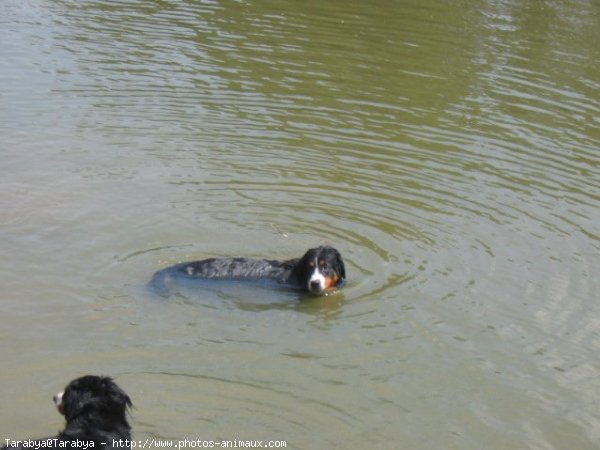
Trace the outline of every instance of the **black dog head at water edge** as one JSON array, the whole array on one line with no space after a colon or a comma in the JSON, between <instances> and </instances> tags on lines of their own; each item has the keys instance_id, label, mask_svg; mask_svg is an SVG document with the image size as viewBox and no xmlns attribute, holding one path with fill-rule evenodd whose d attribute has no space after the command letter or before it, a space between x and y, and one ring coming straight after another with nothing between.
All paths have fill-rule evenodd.
<instances>
[{"instance_id":1,"label":"black dog head at water edge","mask_svg":"<svg viewBox=\"0 0 600 450\"><path fill-rule=\"evenodd\" d=\"M345 266L340 252L334 248L329 246L320 246L320 247L309 249L296 264L292 272L292 276L300 287L313 294L319 294L336 287L341 287L345 281L346 275Z\"/></svg>"}]
</instances>

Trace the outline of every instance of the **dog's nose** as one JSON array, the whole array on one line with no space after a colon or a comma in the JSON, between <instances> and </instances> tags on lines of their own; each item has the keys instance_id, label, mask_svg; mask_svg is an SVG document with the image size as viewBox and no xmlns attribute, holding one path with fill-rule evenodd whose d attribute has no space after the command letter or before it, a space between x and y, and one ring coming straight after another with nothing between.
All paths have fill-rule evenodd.
<instances>
[{"instance_id":1,"label":"dog's nose","mask_svg":"<svg viewBox=\"0 0 600 450\"><path fill-rule=\"evenodd\" d=\"M62 401L62 397L63 393L61 392L59 393L58 393L53 396L53 400L56 406L58 406L60 405Z\"/></svg>"},{"instance_id":2,"label":"dog's nose","mask_svg":"<svg viewBox=\"0 0 600 450\"><path fill-rule=\"evenodd\" d=\"M64 392L60 392L53 396L53 400L59 412L59 413L64 415L65 413L63 402L63 396Z\"/></svg>"},{"instance_id":3,"label":"dog's nose","mask_svg":"<svg viewBox=\"0 0 600 450\"><path fill-rule=\"evenodd\" d=\"M319 281L311 281L310 284L310 290L313 291L319 291L321 290L321 286Z\"/></svg>"}]
</instances>

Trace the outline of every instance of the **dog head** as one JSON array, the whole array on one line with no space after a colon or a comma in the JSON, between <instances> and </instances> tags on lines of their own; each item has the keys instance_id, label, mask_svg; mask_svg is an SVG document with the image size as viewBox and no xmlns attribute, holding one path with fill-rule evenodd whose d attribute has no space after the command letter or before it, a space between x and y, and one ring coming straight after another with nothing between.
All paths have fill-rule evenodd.
<instances>
[{"instance_id":1,"label":"dog head","mask_svg":"<svg viewBox=\"0 0 600 450\"><path fill-rule=\"evenodd\" d=\"M342 285L346 276L344 263L340 254L335 248L327 246L320 246L320 247L309 249L299 261L297 265L296 275L298 282L302 288L313 294L320 294L328 290Z\"/></svg>"},{"instance_id":2,"label":"dog head","mask_svg":"<svg viewBox=\"0 0 600 450\"><path fill-rule=\"evenodd\" d=\"M86 415L96 415L118 417L125 418L127 410L132 407L132 403L128 395L109 377L104 377L88 375L75 379L68 384L63 392L59 393L54 396L54 401L60 413L63 414L68 422L79 416Z\"/></svg>"}]
</instances>

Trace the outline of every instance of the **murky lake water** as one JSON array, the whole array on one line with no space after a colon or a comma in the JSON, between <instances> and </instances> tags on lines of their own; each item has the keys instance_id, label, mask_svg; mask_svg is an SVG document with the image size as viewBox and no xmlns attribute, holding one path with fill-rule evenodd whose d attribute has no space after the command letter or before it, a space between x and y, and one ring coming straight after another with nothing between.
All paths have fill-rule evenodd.
<instances>
[{"instance_id":1,"label":"murky lake water","mask_svg":"<svg viewBox=\"0 0 600 450\"><path fill-rule=\"evenodd\" d=\"M289 448L517 449L591 449L600 447L600 314L598 275L600 268L600 3L593 1L343 2L3 0L0 4L0 203L2 350L0 438L44 437L61 427L62 419L53 409L50 396L75 376L90 372L115 376L137 405L132 416L135 438L286 440ZM318 244L334 244L345 256L349 279L345 289L328 297L306 299L285 291L236 285L184 290L165 300L144 288L154 271L179 261L215 256L240 256L288 259Z\"/></svg>"}]
</instances>

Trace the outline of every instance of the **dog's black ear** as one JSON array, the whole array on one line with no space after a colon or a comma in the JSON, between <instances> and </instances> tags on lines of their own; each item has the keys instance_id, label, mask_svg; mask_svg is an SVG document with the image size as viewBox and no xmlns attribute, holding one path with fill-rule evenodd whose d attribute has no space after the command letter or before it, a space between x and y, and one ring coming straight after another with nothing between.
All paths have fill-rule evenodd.
<instances>
[{"instance_id":1,"label":"dog's black ear","mask_svg":"<svg viewBox=\"0 0 600 450\"><path fill-rule=\"evenodd\" d=\"M336 263L338 272L341 278L341 279L340 283L344 281L346 278L346 274L345 265L342 258L340 253L336 251Z\"/></svg>"},{"instance_id":2,"label":"dog's black ear","mask_svg":"<svg viewBox=\"0 0 600 450\"><path fill-rule=\"evenodd\" d=\"M106 377L102 380L105 395L107 399L106 404L112 404L114 408L115 408L124 413L126 412L128 408L132 408L132 402L129 396L116 384L112 378Z\"/></svg>"},{"instance_id":3,"label":"dog's black ear","mask_svg":"<svg viewBox=\"0 0 600 450\"><path fill-rule=\"evenodd\" d=\"M309 269L309 262L314 258L314 254L317 249L310 249L299 259L290 261L293 262L293 267L291 276L297 283L302 284L303 280L308 279Z\"/></svg>"}]
</instances>

